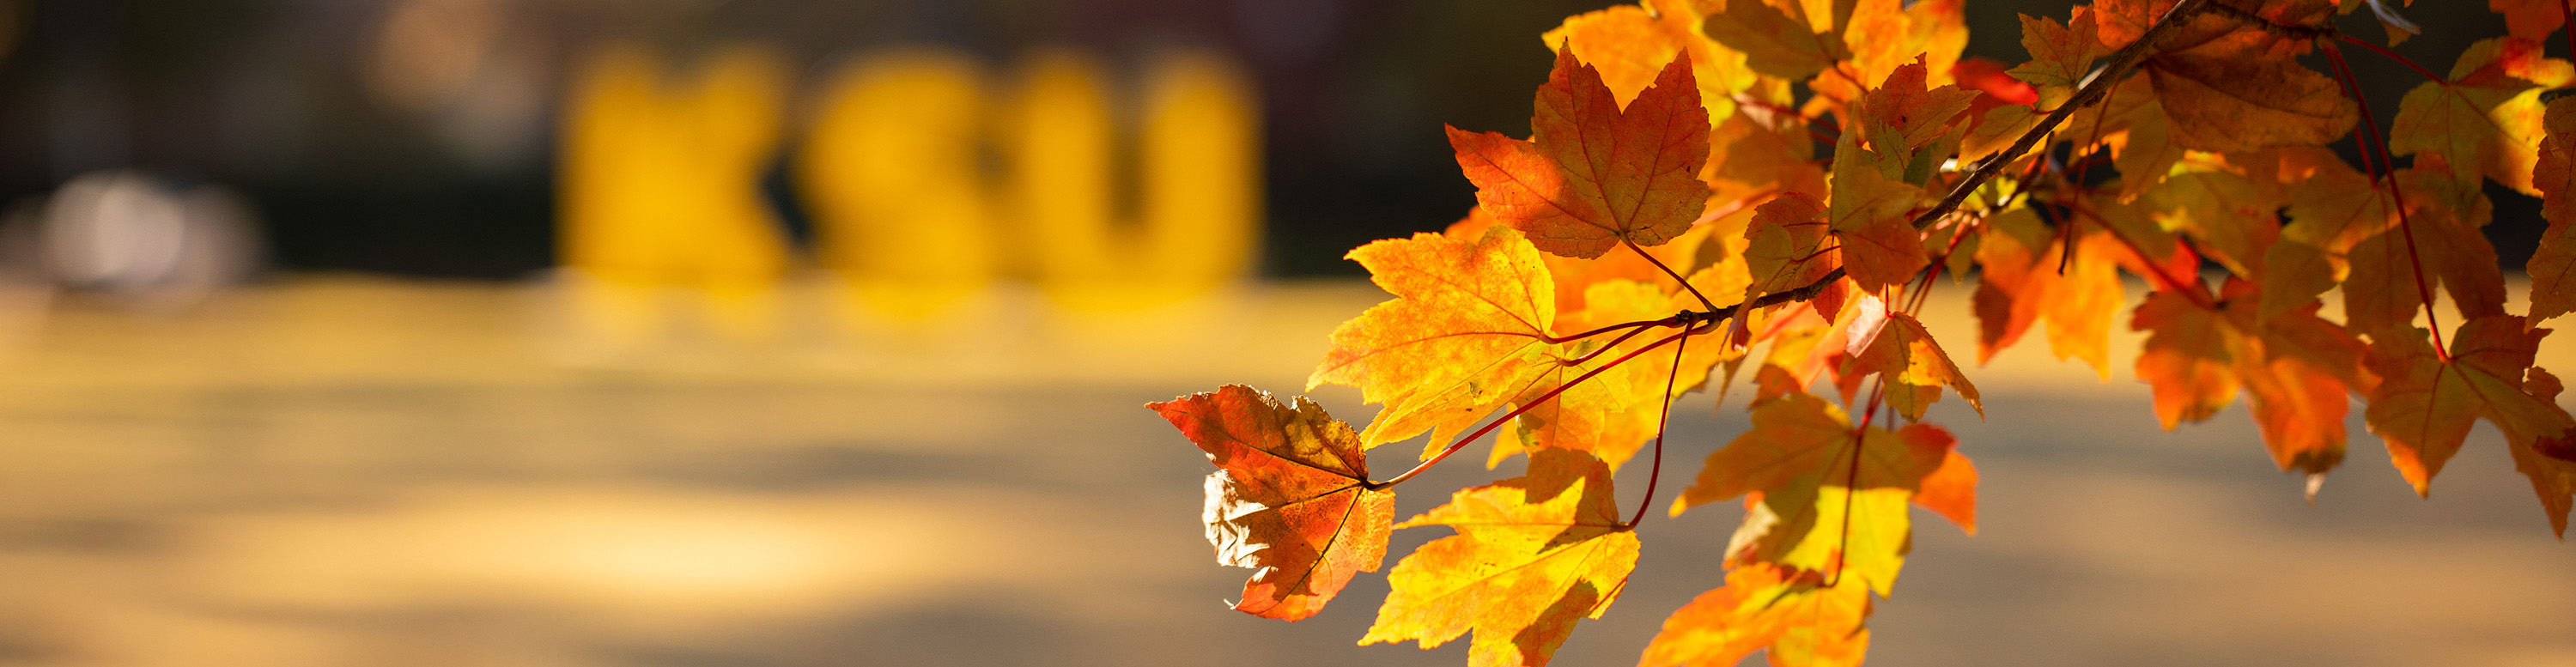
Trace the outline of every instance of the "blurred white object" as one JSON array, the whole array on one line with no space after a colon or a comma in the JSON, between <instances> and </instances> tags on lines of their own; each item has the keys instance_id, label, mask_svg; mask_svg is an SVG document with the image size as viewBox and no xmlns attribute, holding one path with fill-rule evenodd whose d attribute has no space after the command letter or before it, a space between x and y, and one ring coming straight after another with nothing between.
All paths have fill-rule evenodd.
<instances>
[{"instance_id":1,"label":"blurred white object","mask_svg":"<svg viewBox=\"0 0 2576 667\"><path fill-rule=\"evenodd\" d=\"M11 240L33 245L36 277L62 288L187 301L212 290L242 282L258 269L262 255L251 208L243 198L222 186L202 185L181 189L143 172L115 170L88 173L69 181L43 205L35 220L15 220L12 227L33 226L16 232ZM27 252L6 253L25 259Z\"/></svg>"}]
</instances>

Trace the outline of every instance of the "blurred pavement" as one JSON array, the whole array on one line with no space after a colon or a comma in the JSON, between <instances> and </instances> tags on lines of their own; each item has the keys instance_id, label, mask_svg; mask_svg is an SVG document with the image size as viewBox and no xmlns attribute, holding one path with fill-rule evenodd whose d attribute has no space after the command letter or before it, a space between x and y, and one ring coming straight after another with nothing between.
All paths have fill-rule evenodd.
<instances>
[{"instance_id":1,"label":"blurred pavement","mask_svg":"<svg viewBox=\"0 0 2576 667\"><path fill-rule=\"evenodd\" d=\"M682 666L687 665L1461 665L1465 647L1355 646L1386 589L1382 574L1363 576L1319 618L1290 625L1224 610L1248 571L1215 565L1198 523L1204 457L1140 404L1235 381L1294 395L1331 326L1381 298L1360 283L1266 284L1158 342L992 334L924 352L811 343L759 358L567 366L544 321L545 289L303 277L221 297L190 317L152 317L71 298L42 320L16 327L0 360L0 665ZM1936 412L1982 471L1980 536L1919 514L1917 547L1893 599L1879 604L1871 665L2576 665L2576 548L2556 539L2492 430L2482 426L2425 500L2416 500L2366 434L2312 507L2300 501L2300 479L2273 470L2240 406L2174 434L2157 430L2142 385L2051 362L2034 340L1973 376L1987 390L1987 422L1946 400ZM1606 619L1580 624L1558 665L1630 664L1666 614L1723 578L1715 563L1737 516L1724 504L1644 525L1641 569ZM1744 427L1739 394L1712 420L1702 393L1676 410L1672 456L1679 476ZM1515 475L1459 458L1399 492L1400 517L1434 507L1450 489ZM1963 291L1943 285L1934 329L1965 332ZM1344 420L1367 420L1355 392L1327 387L1316 396ZM1406 442L1378 450L1377 468L1400 471L1419 446ZM1399 530L1392 561L1444 530ZM2576 358L2559 339L2542 361Z\"/></svg>"}]
</instances>

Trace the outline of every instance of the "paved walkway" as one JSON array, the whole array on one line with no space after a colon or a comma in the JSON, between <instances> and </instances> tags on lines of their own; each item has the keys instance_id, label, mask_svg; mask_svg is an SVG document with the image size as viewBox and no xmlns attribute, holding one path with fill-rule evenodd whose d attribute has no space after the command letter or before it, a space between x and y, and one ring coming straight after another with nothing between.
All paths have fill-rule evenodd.
<instances>
[{"instance_id":1,"label":"paved walkway","mask_svg":"<svg viewBox=\"0 0 2576 667\"><path fill-rule=\"evenodd\" d=\"M1246 571L1215 566L1197 524L1204 459L1140 404L1234 380L1293 394L1326 329L1374 300L1364 286L1271 286L1146 344L988 332L923 352L876 343L786 343L778 351L681 358L568 355L543 290L306 279L228 297L184 318L130 316L93 302L67 301L0 350L0 665L667 666L692 665L1462 665L1463 642L1427 652L1405 646L1354 647L1386 585L1368 574L1321 616L1292 626L1223 610ZM1979 537L1925 516L1896 598L1880 603L1872 665L2576 665L2576 548L2553 539L2529 490L2483 427L2426 501L2415 499L2365 435L2313 508L2299 501L2300 480L2273 472L2240 408L2177 434L2157 431L2141 386L2053 363L2025 349L1983 373L1991 421L1942 409L1984 476ZM1639 574L1606 619L1582 624L1558 664L1630 664L1667 613L1721 579L1715 563L1736 516L1719 506L1647 524ZM1739 410L1709 420L1703 394L1678 413L1674 456L1683 472L1744 426ZM1460 458L1399 493L1400 516L1436 506L1449 489L1510 475ZM1318 399L1354 422L1370 414L1352 392L1324 389ZM1446 531L1400 530L1396 555ZM1381 449L1379 467L1403 466L1411 446Z\"/></svg>"}]
</instances>

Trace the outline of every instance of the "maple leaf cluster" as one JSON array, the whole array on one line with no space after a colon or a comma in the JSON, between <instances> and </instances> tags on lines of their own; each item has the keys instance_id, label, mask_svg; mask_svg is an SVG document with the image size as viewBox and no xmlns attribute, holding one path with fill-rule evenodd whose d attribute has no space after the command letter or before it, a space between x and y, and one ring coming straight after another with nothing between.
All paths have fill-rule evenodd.
<instances>
[{"instance_id":1,"label":"maple leaf cluster","mask_svg":"<svg viewBox=\"0 0 2576 667\"><path fill-rule=\"evenodd\" d=\"M1916 506L1974 532L1976 469L1926 410L1952 394L1982 414L1981 396L1952 355L1916 318L1940 278L1972 283L1980 363L2040 327L2052 353L2111 375L2110 331L2122 321L2147 338L2133 365L2166 429L2206 419L2242 397L2277 465L2316 481L2345 459L2352 403L2420 494L2481 419L2494 424L2562 537L2576 485L2576 420L2555 403L2561 381L2533 363L2545 320L2576 309L2576 101L2543 95L2576 79L2576 65L2545 57L2541 43L2567 22L2564 4L2498 1L2511 34L2471 45L2445 76L2428 70L2381 130L2344 61L2344 46L2403 57L2335 29L2332 19L2368 5L2398 41L2416 29L2383 3L2354 0L2102 0L2061 17L2022 17L2025 64L1965 60L1960 0L1649 0L1571 17L1542 37L1557 61L1536 99L1529 138L1449 128L1448 136L1479 205L1443 232L1372 242L1349 253L1392 298L1340 326L1309 385L1351 385L1382 410L1358 430L1301 397L1292 405L1242 385L1153 405L1215 462L1204 520L1221 563L1256 568L1236 609L1291 621L1314 615L1357 574L1382 566L1392 528L1451 527L1390 570L1391 591L1362 643L1415 641L1427 649L1471 633L1471 665L1544 665L1581 618L1597 618L1616 600L1638 556L1645 506L1622 511L1611 492L1619 469L1642 456L1652 505L1668 411L1680 392L1748 381L1752 427L1709 456L1669 512L1730 500L1747 509L1723 560L1727 582L1671 614L1641 665L1730 665L1759 650L1775 665L1857 665L1867 649L1872 598L1890 595L1909 547ZM2529 311L2512 313L2486 226L2485 180L2541 197L2549 227L2534 258ZM1392 488L1490 434L1489 468L1525 455L1525 475L1455 492L1446 505L1397 523ZM1368 475L1368 449L1430 433L1419 467L1382 481ZM2365 158L2357 169L2326 146L2349 139ZM2300 63L2321 53L2331 74ZM2124 273L2149 290L2133 300Z\"/></svg>"}]
</instances>

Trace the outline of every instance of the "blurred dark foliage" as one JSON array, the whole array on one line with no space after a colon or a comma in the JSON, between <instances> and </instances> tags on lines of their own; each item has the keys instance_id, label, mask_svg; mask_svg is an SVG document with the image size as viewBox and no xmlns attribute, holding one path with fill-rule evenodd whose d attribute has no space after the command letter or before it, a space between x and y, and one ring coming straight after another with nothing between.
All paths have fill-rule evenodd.
<instances>
[{"instance_id":1,"label":"blurred dark foliage","mask_svg":"<svg viewBox=\"0 0 2576 667\"><path fill-rule=\"evenodd\" d=\"M485 278L521 277L553 265L552 115L564 63L605 37L640 39L682 56L718 43L751 38L784 48L812 81L841 57L879 44L930 41L968 49L1003 67L1030 46L1071 45L1121 63L1172 45L1215 46L1240 56L1259 78L1267 122L1268 235L1263 272L1280 276L1357 274L1340 254L1367 240L1441 228L1472 206L1472 188L1456 171L1439 125L1525 134L1531 89L1545 78L1550 58L1537 36L1569 15L1602 7L1602 0L696 0L523 0L497 3L511 32L532 42L545 93L521 149L471 160L444 146L423 115L392 105L367 90L367 58L394 3L388 0L40 0L8 4L11 48L0 61L0 199L40 194L87 170L131 166L235 187L250 195L266 220L271 256L283 268ZM2475 2L2425 2L2405 10L2428 31L2397 49L2439 70L2474 39L2504 34L2501 21ZM2068 2L1970 1L1971 54L2009 63L2022 60L2015 13L2065 14ZM2490 186L2498 207L2490 234L2508 265L2520 266L2542 227L2535 200ZM2383 124L2419 76L2382 57L2354 51L2351 59ZM2344 21L2354 35L2380 35L2364 12ZM783 187L770 188L792 224L795 209Z\"/></svg>"}]
</instances>

